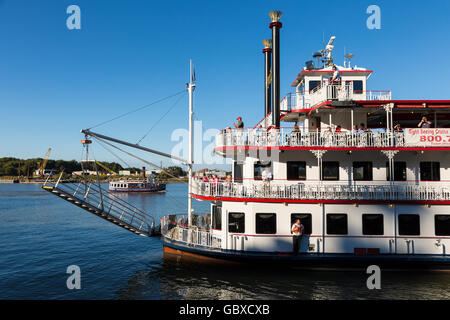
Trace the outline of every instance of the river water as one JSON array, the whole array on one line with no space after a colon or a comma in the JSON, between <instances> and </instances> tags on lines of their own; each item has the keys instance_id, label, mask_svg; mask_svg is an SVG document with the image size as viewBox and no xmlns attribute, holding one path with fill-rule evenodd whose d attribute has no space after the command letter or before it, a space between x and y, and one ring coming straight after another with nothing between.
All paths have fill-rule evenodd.
<instances>
[{"instance_id":1,"label":"river water","mask_svg":"<svg viewBox=\"0 0 450 320\"><path fill-rule=\"evenodd\" d=\"M430 272L382 272L380 290L368 290L366 284L368 275L363 271L308 271L262 266L209 266L186 264L163 258L161 241L157 238L148 238L135 235L89 213L44 191L36 184L0 184L0 299L308 299L450 299L450 274ZM135 194L123 195L124 199L158 218L163 214L184 212L186 205L186 184L168 184L166 194ZM81 290L67 290L66 281L69 276L66 272L68 265L78 265L81 271ZM208 212L210 203L194 201L196 212Z\"/></svg>"}]
</instances>

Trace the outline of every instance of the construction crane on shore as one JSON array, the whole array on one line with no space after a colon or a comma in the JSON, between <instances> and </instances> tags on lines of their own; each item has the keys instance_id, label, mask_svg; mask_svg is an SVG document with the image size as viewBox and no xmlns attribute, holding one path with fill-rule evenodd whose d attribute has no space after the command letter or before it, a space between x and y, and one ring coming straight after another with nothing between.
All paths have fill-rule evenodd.
<instances>
[{"instance_id":1,"label":"construction crane on shore","mask_svg":"<svg viewBox=\"0 0 450 320\"><path fill-rule=\"evenodd\" d=\"M42 177L44 175L44 171L51 151L51 148L48 148L48 150L41 164L38 163L39 168L36 173L38 175Z\"/></svg>"},{"instance_id":2,"label":"construction crane on shore","mask_svg":"<svg viewBox=\"0 0 450 320\"><path fill-rule=\"evenodd\" d=\"M117 173L106 166L100 162L99 161L95 161L96 163L97 164L104 169L114 175L118 175L118 173Z\"/></svg>"}]
</instances>

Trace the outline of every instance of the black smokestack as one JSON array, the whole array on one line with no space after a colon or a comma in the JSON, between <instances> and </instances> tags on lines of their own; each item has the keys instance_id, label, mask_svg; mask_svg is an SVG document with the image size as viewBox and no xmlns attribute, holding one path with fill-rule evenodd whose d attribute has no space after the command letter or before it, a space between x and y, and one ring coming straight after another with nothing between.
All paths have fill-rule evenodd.
<instances>
[{"instance_id":1,"label":"black smokestack","mask_svg":"<svg viewBox=\"0 0 450 320\"><path fill-rule=\"evenodd\" d=\"M142 167L142 176L145 180L146 174L146 172L145 167Z\"/></svg>"},{"instance_id":2,"label":"black smokestack","mask_svg":"<svg viewBox=\"0 0 450 320\"><path fill-rule=\"evenodd\" d=\"M269 13L270 18L271 16L272 21L269 26L272 30L272 44L273 48L272 55L272 104L273 108L272 117L272 122L275 127L280 127L280 43L279 30L281 29L282 25L279 19L281 18L282 12L280 11L273 11Z\"/></svg>"},{"instance_id":3,"label":"black smokestack","mask_svg":"<svg viewBox=\"0 0 450 320\"><path fill-rule=\"evenodd\" d=\"M272 41L269 39L265 39L267 40L263 40L264 48L262 51L264 53L265 67L264 66L265 74L264 84L265 100L265 108L264 117L268 115L271 111L271 65Z\"/></svg>"}]
</instances>

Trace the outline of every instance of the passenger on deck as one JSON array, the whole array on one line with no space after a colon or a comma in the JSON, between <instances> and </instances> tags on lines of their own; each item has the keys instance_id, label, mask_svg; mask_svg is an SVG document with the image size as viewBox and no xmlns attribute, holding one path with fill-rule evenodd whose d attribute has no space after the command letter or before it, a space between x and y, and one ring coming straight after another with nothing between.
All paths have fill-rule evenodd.
<instances>
[{"instance_id":1,"label":"passenger on deck","mask_svg":"<svg viewBox=\"0 0 450 320\"><path fill-rule=\"evenodd\" d=\"M364 123L361 123L360 125L360 129L362 132L366 132L369 130L365 127Z\"/></svg>"},{"instance_id":2,"label":"passenger on deck","mask_svg":"<svg viewBox=\"0 0 450 320\"><path fill-rule=\"evenodd\" d=\"M242 137L243 139L243 134L244 124L241 117L240 116L237 118L238 122L236 125L233 121L233 124L237 130L236 135L236 139L235 144L241 145L243 144Z\"/></svg>"},{"instance_id":3,"label":"passenger on deck","mask_svg":"<svg viewBox=\"0 0 450 320\"><path fill-rule=\"evenodd\" d=\"M337 67L335 66L337 65L333 65L332 69L334 72L332 78L331 77L330 82L340 81L341 80L341 76L339 71Z\"/></svg>"},{"instance_id":4,"label":"passenger on deck","mask_svg":"<svg viewBox=\"0 0 450 320\"><path fill-rule=\"evenodd\" d=\"M291 134L290 140L289 140L291 145L298 145L301 139L301 132L296 122L292 131Z\"/></svg>"},{"instance_id":5,"label":"passenger on deck","mask_svg":"<svg viewBox=\"0 0 450 320\"><path fill-rule=\"evenodd\" d=\"M304 231L304 227L301 223L300 219L297 219L291 228L291 232L293 236L293 251L294 255L297 255L301 244L301 239Z\"/></svg>"},{"instance_id":6,"label":"passenger on deck","mask_svg":"<svg viewBox=\"0 0 450 320\"><path fill-rule=\"evenodd\" d=\"M271 181L269 180L272 180L272 174L270 170L270 167L268 166L267 165L262 173L262 180L267 183Z\"/></svg>"},{"instance_id":7,"label":"passenger on deck","mask_svg":"<svg viewBox=\"0 0 450 320\"><path fill-rule=\"evenodd\" d=\"M424 116L420 122L419 121L418 127L421 128L431 128L431 126L432 122L427 120L428 119Z\"/></svg>"},{"instance_id":8,"label":"passenger on deck","mask_svg":"<svg viewBox=\"0 0 450 320\"><path fill-rule=\"evenodd\" d=\"M238 129L242 129L244 128L244 124L241 117L240 116L235 120L238 120L238 122L236 125L233 121L233 125L236 126L234 127Z\"/></svg>"},{"instance_id":9,"label":"passenger on deck","mask_svg":"<svg viewBox=\"0 0 450 320\"><path fill-rule=\"evenodd\" d=\"M263 172L262 173L262 179L264 183L263 188L265 197L268 197L270 192L270 180L272 180L272 174L269 166L266 166Z\"/></svg>"},{"instance_id":10,"label":"passenger on deck","mask_svg":"<svg viewBox=\"0 0 450 320\"><path fill-rule=\"evenodd\" d=\"M341 132L341 127L339 124L336 128L335 132L337 133L341 133L342 131Z\"/></svg>"}]
</instances>

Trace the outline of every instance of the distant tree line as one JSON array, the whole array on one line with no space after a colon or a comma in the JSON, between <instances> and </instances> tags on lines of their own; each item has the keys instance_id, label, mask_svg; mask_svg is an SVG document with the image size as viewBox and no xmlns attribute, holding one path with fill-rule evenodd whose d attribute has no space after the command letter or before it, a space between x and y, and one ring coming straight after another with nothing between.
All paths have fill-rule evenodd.
<instances>
[{"instance_id":1,"label":"distant tree line","mask_svg":"<svg viewBox=\"0 0 450 320\"><path fill-rule=\"evenodd\" d=\"M0 158L0 176L27 176L27 174L31 177L34 171L38 169L42 163L43 159L41 158L26 159L21 159L9 157ZM75 160L54 160L48 159L45 169L53 169L59 172L63 171L68 174L70 174L75 171L81 171L82 169L81 163ZM102 162L105 166L116 172L124 169L120 164L113 162ZM98 167L99 171L105 172L104 168Z\"/></svg>"},{"instance_id":2,"label":"distant tree line","mask_svg":"<svg viewBox=\"0 0 450 320\"><path fill-rule=\"evenodd\" d=\"M43 159L41 158L25 159L21 159L9 157L0 158L0 176L27 176L32 177L34 171L38 169L42 163ZM48 159L45 169L52 169L58 172L63 172L70 175L75 171L81 171L82 167L81 163L75 160L54 160ZM187 172L180 167L176 166L169 166L171 167L164 168L160 174L160 178L166 179L174 177L182 177L187 175ZM136 172L140 173L142 169L133 167L131 168L124 168L119 163L113 162L107 162L101 161L102 164L117 173L121 170L128 170L131 172ZM108 173L106 170L99 166L97 166L98 170L104 173ZM93 170L92 164L88 169Z\"/></svg>"},{"instance_id":3,"label":"distant tree line","mask_svg":"<svg viewBox=\"0 0 450 320\"><path fill-rule=\"evenodd\" d=\"M183 177L187 175L187 172L182 169L181 167L175 166L169 166L171 167L164 168L159 175L160 178L163 179L169 179L175 177Z\"/></svg>"}]
</instances>

